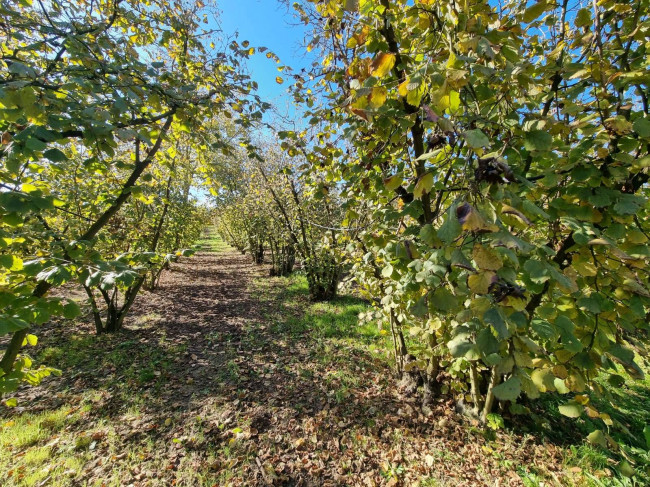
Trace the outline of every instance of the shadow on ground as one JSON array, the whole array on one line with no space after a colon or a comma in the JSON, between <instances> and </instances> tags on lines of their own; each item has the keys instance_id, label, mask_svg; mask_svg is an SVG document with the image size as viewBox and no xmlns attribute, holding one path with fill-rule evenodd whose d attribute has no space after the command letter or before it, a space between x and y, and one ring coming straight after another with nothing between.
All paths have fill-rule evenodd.
<instances>
[{"instance_id":1,"label":"shadow on ground","mask_svg":"<svg viewBox=\"0 0 650 487\"><path fill-rule=\"evenodd\" d=\"M231 251L215 253L201 252L191 259L183 259L164 274L158 290L140 295L124 331L114 336L94 337L90 323L52 325L43 329L34 355L38 361L61 368L64 376L18 394L21 407L5 415L0 447L0 474L9 477L9 485L302 485L307 486L338 485L488 485L523 485L523 479L538 475L551 478L564 475L558 448L523 437L504 433L494 442L477 429L466 426L448 403L440 402L430 417L424 416L413 399L401 397L384 354L384 337L374 329L356 326L356 314L366 308L364 302L347 296L332 303L316 305L309 303L298 279L266 278L268 269L252 265L246 256Z\"/></svg>"}]
</instances>

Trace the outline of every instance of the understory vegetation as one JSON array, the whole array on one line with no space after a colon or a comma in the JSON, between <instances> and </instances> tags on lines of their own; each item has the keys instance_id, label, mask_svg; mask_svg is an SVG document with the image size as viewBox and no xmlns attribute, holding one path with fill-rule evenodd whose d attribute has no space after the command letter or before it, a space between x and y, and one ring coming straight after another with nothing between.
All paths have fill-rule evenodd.
<instances>
[{"instance_id":1,"label":"understory vegetation","mask_svg":"<svg viewBox=\"0 0 650 487\"><path fill-rule=\"evenodd\" d=\"M124 485L130 483L192 485L237 485L269 480L279 483L319 477L326 483L365 481L428 485L474 485L514 474L520 485L542 486L556 481L564 485L627 485L608 470L617 456L584 441L583 435L592 430L589 420L576 424L553 410L560 398L547 398L529 406L540 418L516 419L493 415L484 429L468 424L464 415L441 403L424 420L416 402L396 387L391 370L393 358L390 334L373 321L358 326L358 315L372 311L367 302L346 292L334 301L310 303L307 279L301 275L269 278L255 268L247 290L235 289L232 294L247 292L261 311L239 327L215 327L206 322L200 335L190 326L165 326L181 316L157 315L156 306L136 310L129 334L91 336L89 323L64 328L46 326L32 357L38 363L55 363L63 370L63 379L32 390L27 412L4 415L0 425L0 470L10 485ZM622 395L622 410L610 412L625 417L629 428L636 431L650 420L645 404L650 398L650 384L628 383L612 392ZM166 302L172 303L184 290L179 285L198 257L176 264L181 281L163 281ZM202 248L221 254L217 269L224 268L236 254L214 235L201 240ZM626 437L618 438L628 455L642 453ZM326 467L319 475L310 471L320 458ZM200 283L219 289L229 283L205 280ZM210 294L221 301L231 296ZM234 265L248 266L239 259Z\"/></svg>"}]
</instances>

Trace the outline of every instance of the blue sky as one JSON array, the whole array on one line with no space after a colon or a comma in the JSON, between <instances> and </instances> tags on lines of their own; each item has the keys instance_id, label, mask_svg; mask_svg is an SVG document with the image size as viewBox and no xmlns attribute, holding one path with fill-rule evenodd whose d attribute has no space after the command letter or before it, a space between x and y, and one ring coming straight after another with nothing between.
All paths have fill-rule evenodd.
<instances>
[{"instance_id":1,"label":"blue sky","mask_svg":"<svg viewBox=\"0 0 650 487\"><path fill-rule=\"evenodd\" d=\"M237 39L240 44L246 39L250 42L251 47L266 47L280 58L280 64L266 57L266 53L257 53L246 62L252 77L259 85L258 93L265 100L277 106L281 113L285 113L290 100L285 92L291 81L287 80L281 85L276 82L277 75L286 78L277 68L283 65L292 67L295 72L299 72L301 68L309 66L313 60L308 58L303 46L303 41L307 32L304 25L299 23L292 11L287 11L287 7L276 0L222 0L219 4L221 26L226 36L238 33Z\"/></svg>"}]
</instances>

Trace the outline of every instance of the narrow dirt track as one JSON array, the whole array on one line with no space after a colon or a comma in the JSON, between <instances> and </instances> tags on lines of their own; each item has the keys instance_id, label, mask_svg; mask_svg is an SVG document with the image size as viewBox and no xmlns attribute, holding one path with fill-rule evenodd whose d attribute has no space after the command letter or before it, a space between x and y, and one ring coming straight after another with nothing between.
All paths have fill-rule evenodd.
<instances>
[{"instance_id":1,"label":"narrow dirt track","mask_svg":"<svg viewBox=\"0 0 650 487\"><path fill-rule=\"evenodd\" d=\"M255 318L258 302L250 298L249 291L251 280L262 275L263 270L250 264L250 259L236 252L225 252L221 253L199 252L193 257L174 264L172 270L164 273L159 286L154 293L143 293L136 302L137 314L156 313L164 313L165 319L157 324L163 325L169 333L179 334L204 333L217 330L232 331L243 326Z\"/></svg>"}]
</instances>

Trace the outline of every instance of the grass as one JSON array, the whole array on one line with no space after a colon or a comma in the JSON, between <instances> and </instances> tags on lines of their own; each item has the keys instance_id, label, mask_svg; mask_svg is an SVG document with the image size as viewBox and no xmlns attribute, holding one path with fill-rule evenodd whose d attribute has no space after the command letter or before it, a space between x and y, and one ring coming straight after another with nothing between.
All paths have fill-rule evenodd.
<instances>
[{"instance_id":1,"label":"grass","mask_svg":"<svg viewBox=\"0 0 650 487\"><path fill-rule=\"evenodd\" d=\"M523 425L530 428L535 436L546 438L564 446L562 451L564 467L578 473L574 485L593 487L650 485L650 456L643 433L643 428L650 424L650 375L641 382L632 380L622 369L618 372L628 380L619 388L610 388L617 407L603 397L594 399L591 405L600 412L608 414L623 427L606 428L600 419L591 419L585 415L578 420L569 419L559 414L558 405L567 401L566 396L547 394L533 404L532 420ZM307 301L308 292L306 279L298 274L272 280L258 280L256 290L264 300L264 294L272 294L269 286L282 287L279 297L286 312L283 317L271 316L275 332L288 334L295 339L310 331L311 336L318 338L317 360L324 364L334 365L338 369L328 374L326 378L337 403L344 403L357 384L358 378L354 371L358 364L345 363L339 352L342 347L371 352L387 363L391 360L392 344L373 321L359 324L358 316L369 311L368 303L352 296L342 296L330 302L311 303ZM584 438L595 429L604 429L620 444L620 453L589 444ZM543 475L535 469L519 465L516 470L524 485L537 486L547 485ZM625 458L633 460L637 466L633 479L623 475ZM300 371L306 377L313 375L312 371ZM523 426L511 424L512 432ZM291 314L301 308L302 314Z\"/></svg>"},{"instance_id":2,"label":"grass","mask_svg":"<svg viewBox=\"0 0 650 487\"><path fill-rule=\"evenodd\" d=\"M618 374L626 380L620 387L609 386L604 375L596 379L597 383L606 387L607 393L600 397L595 394L590 395L589 406L600 413L608 414L615 423L608 427L600 418L590 418L586 413L577 419L565 418L559 411L558 407L572 397L553 393L543 394L540 399L531 402L529 406L532 411L524 425L519 425L564 447L564 463L567 469L580 469L585 475L581 484L589 487L650 485L650 448L644 436L644 430L650 423L650 376L647 372L644 380L634 380L619 366ZM614 448L604 448L589 443L584 439L595 430L601 430L615 440L618 445ZM630 462L636 464L633 478L626 477L631 473Z\"/></svg>"},{"instance_id":3,"label":"grass","mask_svg":"<svg viewBox=\"0 0 650 487\"><path fill-rule=\"evenodd\" d=\"M7 478L5 485L35 485L49 478L65 478L70 476L72 471L77 471L83 463L75 444L72 440L66 445L67 451L62 455L56 453L60 448L59 438L66 436L66 431L73 427L88 410L83 407L72 408L69 404L56 409L39 413L25 413L0 425L0 470ZM15 455L20 451L20 457ZM47 485L58 485L54 483Z\"/></svg>"},{"instance_id":4,"label":"grass","mask_svg":"<svg viewBox=\"0 0 650 487\"><path fill-rule=\"evenodd\" d=\"M285 277L278 277L271 280L258 280L256 291L264 299L269 299L268 294L273 291L268 287L275 286L281 289L276 299L282 303L282 308L285 313L276 313L274 320L275 330L279 332L287 332L292 335L299 336L309 330L310 334L321 339L332 339L333 343L364 346L374 344L376 348L385 349L389 345L389 341L374 322L359 323L359 315L369 310L369 304L362 299L349 295L340 296L328 302L318 302L312 303L307 300L308 294L307 281L305 277L299 274L295 274Z\"/></svg>"},{"instance_id":5,"label":"grass","mask_svg":"<svg viewBox=\"0 0 650 487\"><path fill-rule=\"evenodd\" d=\"M168 342L162 338L154 344L126 338L121 334L101 336L81 336L73 334L63 343L49 345L34 356L38 363L56 364L68 378L77 378L71 390L63 390L56 394L62 399L53 399L48 410L42 412L17 414L0 421L0 472L7 477L5 486L30 486L42 484L55 487L80 484L85 469L95 457L93 450L101 443L103 451L112 452L107 459L128 453L120 463L129 458L128 462L137 465L141 446L138 441L125 444L122 426L130 420L142 418L144 409L156 408L156 395L165 388L174 372L174 358L185 353L186 345ZM106 478L106 485L121 485L122 468L116 468L113 479Z\"/></svg>"},{"instance_id":6,"label":"grass","mask_svg":"<svg viewBox=\"0 0 650 487\"><path fill-rule=\"evenodd\" d=\"M210 252L219 253L228 251L233 249L216 233L213 227L208 227L203 235L196 245L200 250Z\"/></svg>"},{"instance_id":7,"label":"grass","mask_svg":"<svg viewBox=\"0 0 650 487\"><path fill-rule=\"evenodd\" d=\"M53 391L41 407L0 416L0 477L4 486L138 485L169 485L204 486L246 483L245 468L273 471L272 465L263 459L259 468L256 463L258 452L265 446L276 456L295 449L295 435L281 441L275 439L288 433L281 429L270 430L268 437L245 438L253 421L231 405L243 395L248 382L262 383L280 373L287 379L281 386L292 402L278 406L267 405L270 417L288 409L294 426L308 427L317 418L324 426L310 430L306 441L331 431L339 446L330 452L342 456L337 466L346 475L353 475L354 460L372 461L380 483L400 481L418 471L421 486L453 485L445 473L448 466L464 467L472 462L459 452L431 440L436 433L411 430L402 417L381 436L375 430L397 412L387 413L379 397L389 396L396 383L390 375L392 346L389 336L373 322L358 318L369 313L368 303L349 294L328 302L312 303L308 299L306 278L299 275L257 279L251 291L260 301L260 318L242 325L239 335L230 335L218 328L190 343L173 342L161 330L154 334L144 324L132 334L95 337L71 331L62 340L43 340L34 356L36 363L55 364L63 370L66 388ZM487 432L477 428L445 430L437 435L460 435L460 444L481 443L483 462L503 472L515 472L523 486L539 487L557 484L543 466L522 463L512 454L527 449L526 439L544 437L561 447L560 465L570 476L562 478L562 485L597 487L627 487L650 485L647 468L649 456L642 431L650 421L650 378L641 383L629 381L612 391L622 408L614 410L605 399L594 400L593 406L628 427L630 435L612 427L610 433L622 446L619 454L586 443L583 438L595 428L603 428L602 422L584 417L577 421L561 417L556 406L567 399L549 394L529 405L533 413L530 421ZM199 342L210 348L218 348L223 362L206 383L185 384L186 370L178 365ZM224 252L230 248L214 234L207 234L200 244L209 252ZM273 363L261 351L273 346L287 351L285 360ZM621 459L626 457L636 462L636 478L621 476ZM237 348L261 353L256 364L238 361ZM424 453L432 458L434 472L421 469ZM314 407L314 397L338 412L325 415L321 406ZM313 448L320 454L331 448L326 443ZM477 464L476 468L488 478L494 473ZM410 457L395 454L409 448L416 452ZM528 426L530 434L522 437L517 431ZM364 398L372 389L373 400L367 403Z\"/></svg>"}]
</instances>

